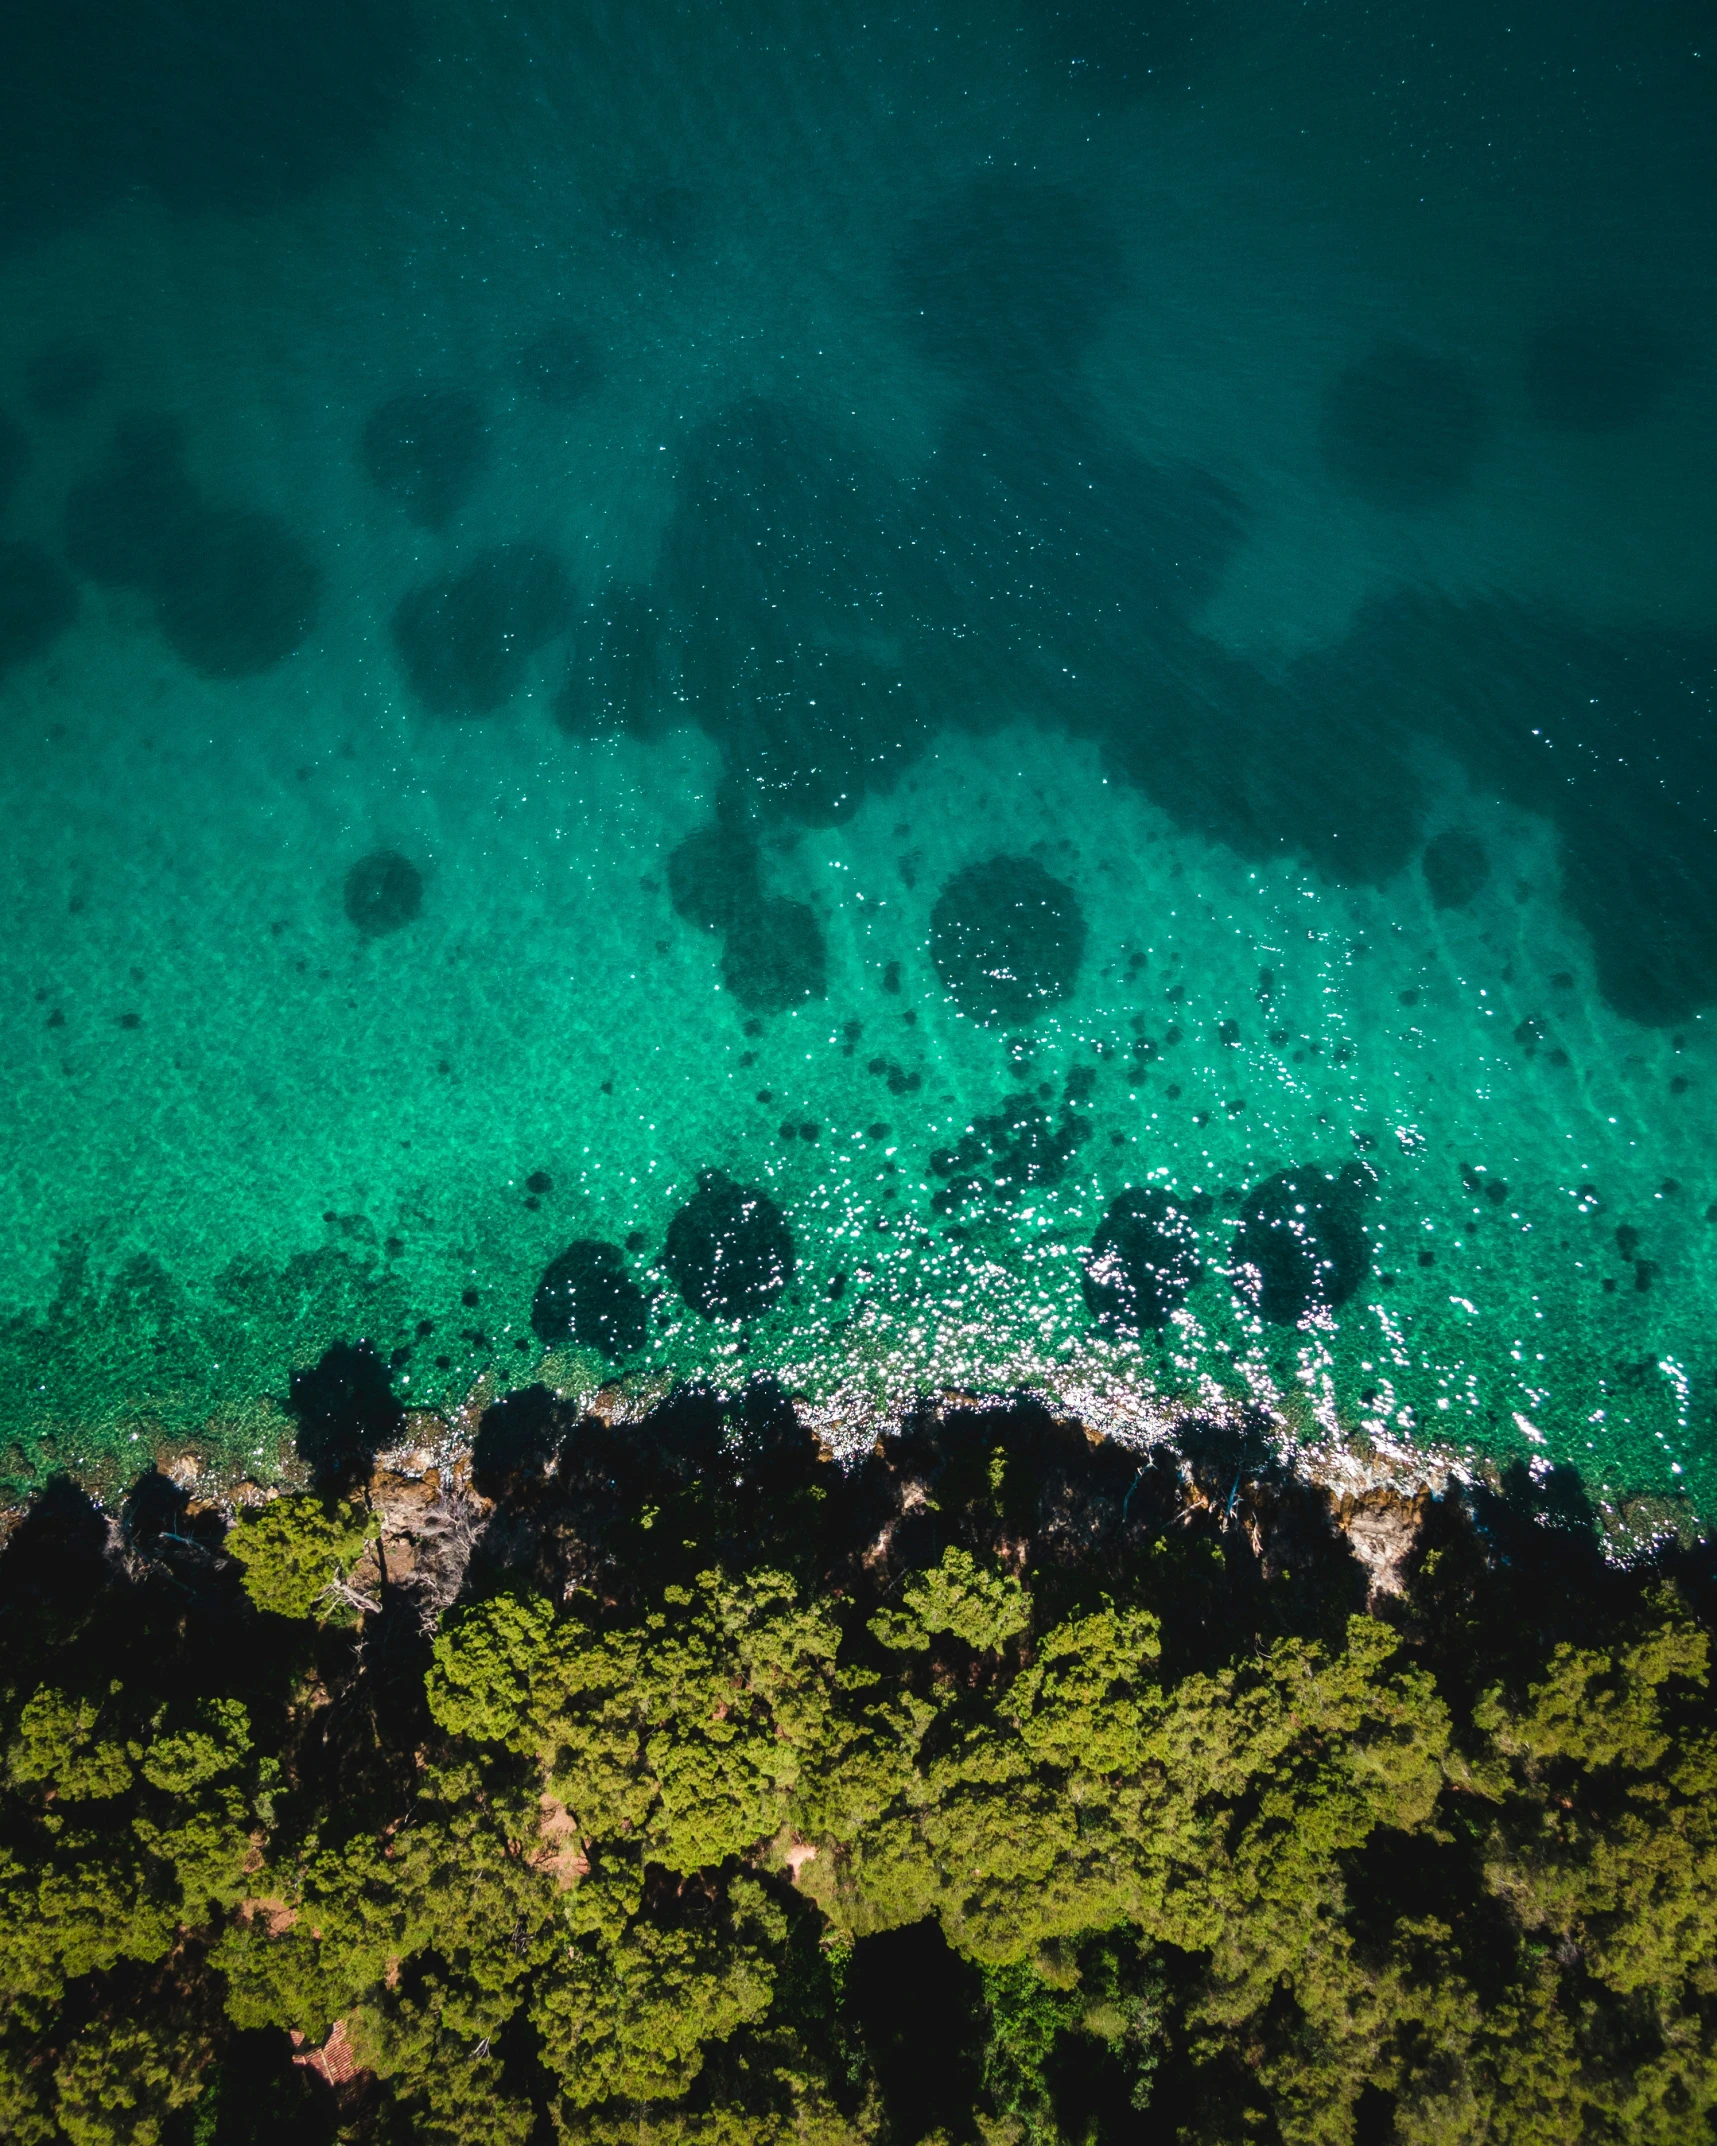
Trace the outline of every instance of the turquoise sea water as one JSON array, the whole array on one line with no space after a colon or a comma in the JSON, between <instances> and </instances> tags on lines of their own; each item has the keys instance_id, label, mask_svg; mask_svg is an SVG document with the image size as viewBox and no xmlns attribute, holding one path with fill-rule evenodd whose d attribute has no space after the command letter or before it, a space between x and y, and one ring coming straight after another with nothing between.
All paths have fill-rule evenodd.
<instances>
[{"instance_id":1,"label":"turquoise sea water","mask_svg":"<svg viewBox=\"0 0 1717 2146\"><path fill-rule=\"evenodd\" d=\"M8 899L0 959L0 1471L16 1490L61 1465L107 1479L189 1446L226 1468L272 1470L290 1381L336 1343L372 1342L406 1405L468 1411L511 1384L777 1377L849 1440L935 1388L1036 1391L1099 1425L1160 1431L1188 1408L1260 1405L1302 1439L1579 1467L1594 1497L1646 1526L1717 1502L1717 846L1716 24L1709 6L1362 7L397 4L85 6L0 32L0 711Z\"/></svg>"}]
</instances>

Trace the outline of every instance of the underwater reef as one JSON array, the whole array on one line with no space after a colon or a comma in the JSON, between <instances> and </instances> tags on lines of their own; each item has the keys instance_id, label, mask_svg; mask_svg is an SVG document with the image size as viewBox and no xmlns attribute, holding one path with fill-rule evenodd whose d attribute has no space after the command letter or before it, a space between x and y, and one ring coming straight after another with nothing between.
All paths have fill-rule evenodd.
<instances>
[{"instance_id":1,"label":"underwater reef","mask_svg":"<svg viewBox=\"0 0 1717 2146\"><path fill-rule=\"evenodd\" d=\"M177 417L143 412L120 422L101 468L72 487L65 510L65 549L72 566L99 585L136 592L150 601L160 631L187 667L207 678L243 678L269 671L297 650L311 634L320 606L323 577L317 562L285 521L273 514L207 498L187 466L187 429Z\"/></svg>"},{"instance_id":2,"label":"underwater reef","mask_svg":"<svg viewBox=\"0 0 1717 2146\"><path fill-rule=\"evenodd\" d=\"M1094 2146L1118 2141L1692 2140L1717 2113L1717 1834L1708 1661L1717 1569L1704 1543L1607 1563L1573 1472L1515 1469L1496 1486L1332 1495L1274 1458L1259 1424L1186 1421L1175 1445L1133 1450L1025 1402L931 1404L843 1470L776 1386L677 1391L628 1418L526 1387L482 1411L469 1445L411 1446L381 1358L357 1342L293 1379L299 1487L226 1506L151 1468L106 1512L58 1477L14 1521L0 1557L0 2130L21 2142L648 2141L907 2146L929 2137ZM682 1287L720 1298L786 1257L758 1198L721 1179L687 1207ZM1106 1309L1143 1324L1180 1283L1175 1214L1136 1199L1107 1218L1087 1272ZM574 1244L543 1276L542 1323L617 1328L637 1314L617 1247ZM1339 1275L1342 1186L1298 1173L1322 1263Z\"/></svg>"}]
</instances>

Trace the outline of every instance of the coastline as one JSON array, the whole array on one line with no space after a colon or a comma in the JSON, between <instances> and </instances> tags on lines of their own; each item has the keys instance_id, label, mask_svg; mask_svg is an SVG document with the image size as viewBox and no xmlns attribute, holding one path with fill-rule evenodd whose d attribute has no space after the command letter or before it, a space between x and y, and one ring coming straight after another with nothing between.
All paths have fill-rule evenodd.
<instances>
[{"instance_id":1,"label":"coastline","mask_svg":"<svg viewBox=\"0 0 1717 2146\"><path fill-rule=\"evenodd\" d=\"M764 1377L730 1388L660 1377L556 1378L554 1358L536 1368L552 1375L510 1385L480 1377L453 1408L405 1410L400 1436L374 1452L370 1494L381 1520L384 1556L410 1571L422 1513L450 1493L480 1526L496 1503L473 1487L473 1463L485 1419L507 1401L540 1394L567 1418L588 1417L610 1430L648 1429L652 1420L692 1399L735 1413L760 1393L786 1408L826 1461L849 1476L869 1455L884 1456L914 1433L981 1432L984 1419L1028 1411L1062 1432L1078 1431L1093 1449L1109 1442L1145 1461L1171 1454L1183 1483L1186 1513L1210 1508L1213 1494L1200 1481L1201 1458L1218 1445L1234 1454L1232 1503L1264 1482L1293 1482L1325 1500L1329 1519L1367 1573L1373 1599L1396 1592L1430 1504L1483 1491L1503 1498L1552 1483L1561 1508L1582 1507L1607 1563L1628 1567L1676 1545L1685 1550L1712 1533L1688 1500L1646 1490L1612 1499L1590 1498L1573 1470L1543 1458L1500 1464L1491 1456L1390 1436L1367 1424L1310 1437L1290 1420L1255 1404L1173 1409L1144 1387L1081 1409L1044 1390L951 1388L901 1397L881 1408L854 1389L838 1401L809 1402ZM168 1439L155 1447L148 1464L186 1497L189 1516L211 1513L228 1525L244 1511L309 1487L312 1473L294 1450L294 1421L270 1396L257 1404L274 1446L260 1468L245 1465L222 1439L202 1448ZM67 1470L101 1509L117 1517L137 1479L111 1466L84 1474ZM39 1483L27 1496L0 1501L0 1549L41 1491Z\"/></svg>"}]
</instances>

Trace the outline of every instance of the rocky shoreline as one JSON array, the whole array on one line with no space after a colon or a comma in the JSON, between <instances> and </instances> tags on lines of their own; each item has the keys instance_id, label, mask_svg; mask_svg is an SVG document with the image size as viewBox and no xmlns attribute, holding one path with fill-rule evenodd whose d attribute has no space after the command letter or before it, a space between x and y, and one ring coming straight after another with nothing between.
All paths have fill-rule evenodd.
<instances>
[{"instance_id":1,"label":"rocky shoreline","mask_svg":"<svg viewBox=\"0 0 1717 2146\"><path fill-rule=\"evenodd\" d=\"M1608 1563L1630 1565L1674 1545L1688 1547L1705 1533L1686 1508L1653 1495L1586 1505L1569 1471L1542 1464L1502 1470L1466 1455L1358 1434L1343 1440L1305 1441L1261 1410L1206 1412L1165 1425L1158 1406L1120 1414L1106 1407L1102 1428L1031 1393L940 1392L885 1417L870 1408L811 1405L761 1381L732 1393L615 1380L578 1395L540 1385L497 1395L480 1381L453 1411L408 1411L396 1439L371 1454L366 1493L380 1523L380 1538L351 1578L355 1606L375 1608L385 1585L403 1586L431 1617L457 1599L470 1558L516 1485L484 1457L499 1425L536 1411L566 1429L583 1420L613 1435L650 1439L653 1425L690 1405L732 1419L761 1402L814 1444L826 1467L844 1477L875 1461L895 1487L897 1521L927 1494L907 1455L913 1443L982 1439L987 1422L1032 1414L1059 1439L1174 1479L1181 1518L1216 1511L1221 1529L1239 1528L1262 1567L1283 1563L1282 1512L1291 1504L1303 1528L1307 1499L1364 1573L1371 1605L1401 1592L1428 1513L1440 1500L1535 1495L1567 1516L1578 1505ZM278 1472L239 1475L190 1450L160 1455L154 1465L182 1500L185 1519L227 1526L241 1512L308 1485L313 1472L283 1437ZM97 1495L121 1544L132 1485L115 1495ZM538 1440L543 1495L551 1495L559 1464L547 1438ZM0 1544L29 1507L0 1514Z\"/></svg>"}]
</instances>

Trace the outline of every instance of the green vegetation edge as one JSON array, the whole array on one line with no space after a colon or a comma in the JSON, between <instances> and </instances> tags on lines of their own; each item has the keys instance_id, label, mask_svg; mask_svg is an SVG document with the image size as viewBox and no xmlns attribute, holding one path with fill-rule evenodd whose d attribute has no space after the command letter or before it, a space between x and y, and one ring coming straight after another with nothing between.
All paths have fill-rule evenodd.
<instances>
[{"instance_id":1,"label":"green vegetation edge","mask_svg":"<svg viewBox=\"0 0 1717 2146\"><path fill-rule=\"evenodd\" d=\"M1124 2139L1371 2146L1380 2141L1679 2142L1717 2136L1717 1731L1707 1674L1714 1571L1705 1545L1673 1542L1627 1566L1607 1560L1575 1478L1549 1469L1377 1509L1395 1548L1362 1567L1329 1499L1235 1426L1189 1426L1178 1451L1133 1452L1027 1403L930 1409L854 1467L838 1468L763 1384L731 1397L681 1392L626 1426L528 1389L488 1411L466 1469L409 1483L377 1474L361 1426L299 1417L311 1486L228 1515L150 1472L110 1519L66 1479L44 1489L0 1555L0 2135L28 2146L263 2146L288 2139L611 2146L1109 2145Z\"/></svg>"}]
</instances>

